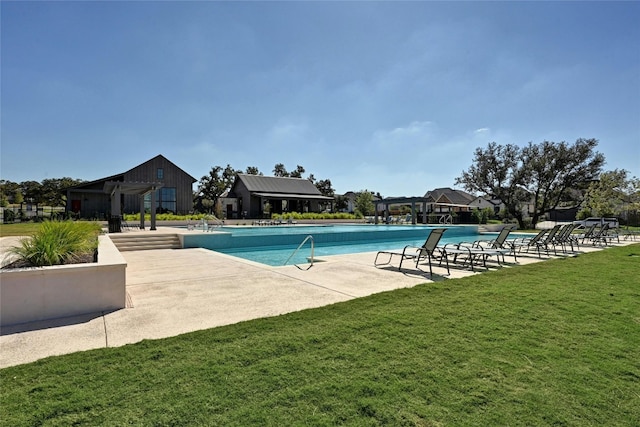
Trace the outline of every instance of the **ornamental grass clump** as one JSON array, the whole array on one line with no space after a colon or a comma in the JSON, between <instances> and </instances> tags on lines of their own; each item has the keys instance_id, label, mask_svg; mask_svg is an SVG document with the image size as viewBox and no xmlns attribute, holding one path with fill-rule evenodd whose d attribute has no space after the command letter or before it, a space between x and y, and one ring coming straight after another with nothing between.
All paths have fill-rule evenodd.
<instances>
[{"instance_id":1,"label":"ornamental grass clump","mask_svg":"<svg viewBox=\"0 0 640 427\"><path fill-rule=\"evenodd\" d=\"M93 256L98 246L97 236L100 229L98 224L87 222L57 221L45 221L41 226L32 236L21 240L20 245L11 249L11 253L17 257L19 265L36 267L58 265L74 263L84 260L93 260Z\"/></svg>"}]
</instances>

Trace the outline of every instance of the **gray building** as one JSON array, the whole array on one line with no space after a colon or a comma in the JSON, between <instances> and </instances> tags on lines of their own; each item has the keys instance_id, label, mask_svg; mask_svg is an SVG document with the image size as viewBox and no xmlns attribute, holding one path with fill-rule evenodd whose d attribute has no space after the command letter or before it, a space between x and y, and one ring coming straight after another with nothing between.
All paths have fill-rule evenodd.
<instances>
[{"instance_id":1,"label":"gray building","mask_svg":"<svg viewBox=\"0 0 640 427\"><path fill-rule=\"evenodd\" d=\"M193 210L193 184L197 180L161 155L159 155L125 172L75 186L67 189L67 202L66 211L74 213L83 218L105 219L110 216L142 212L186 214Z\"/></svg>"},{"instance_id":2,"label":"gray building","mask_svg":"<svg viewBox=\"0 0 640 427\"><path fill-rule=\"evenodd\" d=\"M303 178L277 177L271 177L256 175L238 174L235 180L228 197L237 199L237 213L227 212L227 217L262 218L274 213L282 214L288 212L320 212L322 204L332 203L334 199L323 195L311 181Z\"/></svg>"}]
</instances>

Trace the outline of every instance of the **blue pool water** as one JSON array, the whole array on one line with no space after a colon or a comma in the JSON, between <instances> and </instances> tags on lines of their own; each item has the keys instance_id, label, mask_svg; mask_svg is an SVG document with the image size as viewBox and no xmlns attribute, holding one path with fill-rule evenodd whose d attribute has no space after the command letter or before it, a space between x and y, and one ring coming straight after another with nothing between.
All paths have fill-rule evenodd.
<instances>
[{"instance_id":1,"label":"blue pool water","mask_svg":"<svg viewBox=\"0 0 640 427\"><path fill-rule=\"evenodd\" d=\"M313 236L315 258L320 258L324 256L401 249L407 245L419 246L424 243L432 228L438 228L437 226L407 225L325 225L321 226L284 226L250 227L220 227L209 233L184 234L184 247L197 247L209 249L272 266L282 266L307 236ZM491 238L491 235L478 235L476 226L448 226L440 244ZM311 247L308 241L297 253L295 257L289 260L288 264L303 264L311 254Z\"/></svg>"}]
</instances>

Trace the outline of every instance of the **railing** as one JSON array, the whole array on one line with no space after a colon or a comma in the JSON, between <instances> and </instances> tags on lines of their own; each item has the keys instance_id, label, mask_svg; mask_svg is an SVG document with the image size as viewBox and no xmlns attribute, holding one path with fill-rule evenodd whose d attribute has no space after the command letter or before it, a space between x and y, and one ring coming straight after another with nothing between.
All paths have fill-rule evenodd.
<instances>
[{"instance_id":1,"label":"railing","mask_svg":"<svg viewBox=\"0 0 640 427\"><path fill-rule=\"evenodd\" d=\"M309 266L305 269L303 269L296 264L294 264L296 267L302 270L306 270L310 269L313 265L314 261L314 240L312 235L308 235L302 242L294 251L285 262L283 265L286 265L305 244L306 242L310 240L311 242L311 256L309 259Z\"/></svg>"},{"instance_id":2,"label":"railing","mask_svg":"<svg viewBox=\"0 0 640 427\"><path fill-rule=\"evenodd\" d=\"M439 223L442 224L452 224L452 215L448 214L449 215L441 215L439 219Z\"/></svg>"},{"instance_id":3,"label":"railing","mask_svg":"<svg viewBox=\"0 0 640 427\"><path fill-rule=\"evenodd\" d=\"M191 221L187 221L187 230L197 230L199 229L204 232L210 231L215 228L225 226L224 221L214 217L212 218L199 220L198 222L191 223Z\"/></svg>"}]
</instances>

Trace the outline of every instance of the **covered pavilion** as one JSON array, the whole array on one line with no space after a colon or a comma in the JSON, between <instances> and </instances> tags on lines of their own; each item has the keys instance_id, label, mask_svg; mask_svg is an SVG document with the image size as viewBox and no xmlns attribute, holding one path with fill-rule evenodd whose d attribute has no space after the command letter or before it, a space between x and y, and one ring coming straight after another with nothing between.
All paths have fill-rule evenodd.
<instances>
[{"instance_id":1,"label":"covered pavilion","mask_svg":"<svg viewBox=\"0 0 640 427\"><path fill-rule=\"evenodd\" d=\"M469 206L464 204L434 202L431 197L421 197L418 196L414 197L389 197L381 200L376 204L384 204L387 217L388 215L390 205L411 205L411 222L414 226L417 222L417 211L416 206L422 204L422 223L426 225L428 214L435 211L436 206L440 207L441 206L450 207L469 208ZM379 223L378 212L376 208L375 213L375 223ZM441 222L446 215L442 215ZM429 204L430 209L426 209Z\"/></svg>"},{"instance_id":2,"label":"covered pavilion","mask_svg":"<svg viewBox=\"0 0 640 427\"><path fill-rule=\"evenodd\" d=\"M145 196L150 193L151 201L151 206L156 206L156 190L164 186L162 183L154 182L145 183L141 182L106 181L103 188L104 192L110 195L111 207L110 211L112 220L109 223L109 232L121 232L121 196L125 194L130 195L136 195L139 197L140 215L140 222L139 226L141 230L145 230ZM150 230L156 230L156 209L150 209L150 221L151 223Z\"/></svg>"}]
</instances>

